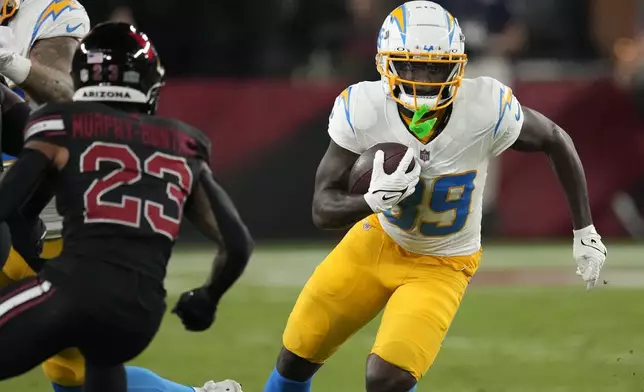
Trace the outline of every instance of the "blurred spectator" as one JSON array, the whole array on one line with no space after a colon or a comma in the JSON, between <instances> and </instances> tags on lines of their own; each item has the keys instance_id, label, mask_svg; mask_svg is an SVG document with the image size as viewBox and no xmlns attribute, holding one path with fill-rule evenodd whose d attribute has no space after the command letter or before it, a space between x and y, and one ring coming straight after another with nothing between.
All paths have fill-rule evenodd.
<instances>
[{"instance_id":1,"label":"blurred spectator","mask_svg":"<svg viewBox=\"0 0 644 392\"><path fill-rule=\"evenodd\" d=\"M402 2L390 0L347 0L348 11L351 18L346 41L342 49L342 60L339 64L339 73L351 80L378 80L381 76L377 73L375 62L377 39L378 33L384 21L392 10L399 6Z\"/></svg>"},{"instance_id":2,"label":"blurred spectator","mask_svg":"<svg viewBox=\"0 0 644 392\"><path fill-rule=\"evenodd\" d=\"M286 36L284 41L292 52L292 64L295 68L293 75L298 78L327 78L336 76L335 70L345 59L339 54L343 44L350 36L349 29L350 22L347 7L347 1L343 0L314 1L308 0L292 0L297 2L297 9L288 22L284 31Z\"/></svg>"},{"instance_id":3,"label":"blurred spectator","mask_svg":"<svg viewBox=\"0 0 644 392\"><path fill-rule=\"evenodd\" d=\"M614 78L616 86L630 96L640 117L644 119L644 31L633 39L623 38L618 39L614 45L615 64L614 69ZM622 191L617 193L613 199L612 204L613 209L621 224L631 236L644 239L644 178L640 178ZM644 120L643 125L639 131L636 139L640 157L644 156ZM637 166L638 162L634 159L633 164Z\"/></svg>"},{"instance_id":4,"label":"blurred spectator","mask_svg":"<svg viewBox=\"0 0 644 392\"><path fill-rule=\"evenodd\" d=\"M133 16L131 8L128 6L119 6L113 10L109 19L114 22L119 22L131 24L137 26Z\"/></svg>"},{"instance_id":5,"label":"blurred spectator","mask_svg":"<svg viewBox=\"0 0 644 392\"><path fill-rule=\"evenodd\" d=\"M593 39L598 50L603 56L610 58L614 55L615 44L618 39L629 37L634 37L637 33L637 16L638 18L637 6L638 0L620 0L620 6L616 8L614 0L592 0L592 12L591 23L592 29L589 30L589 36Z\"/></svg>"},{"instance_id":6,"label":"blurred spectator","mask_svg":"<svg viewBox=\"0 0 644 392\"><path fill-rule=\"evenodd\" d=\"M529 33L527 44L528 50L522 53L522 57L531 58L554 58L562 60L579 60L597 58L597 52L589 36L590 16L592 0L512 0L511 2L516 10L523 18ZM616 1L611 1L615 8ZM618 4L625 0L618 0Z\"/></svg>"},{"instance_id":7,"label":"blurred spectator","mask_svg":"<svg viewBox=\"0 0 644 392\"><path fill-rule=\"evenodd\" d=\"M644 12L644 5L635 0L622 0L621 7L614 7L614 3L609 0L593 0L593 27L592 36L601 52L611 57L613 66L612 80L614 88L627 97L633 105L635 111L644 119L644 26L642 16ZM612 201L612 208L625 230L633 237L644 238L644 178L640 178L621 191L617 192ZM644 121L643 126L637 132L636 143L640 152L638 156L644 156Z\"/></svg>"},{"instance_id":8,"label":"blurred spectator","mask_svg":"<svg viewBox=\"0 0 644 392\"><path fill-rule=\"evenodd\" d=\"M351 80L378 78L373 65L377 32L388 13L404 1L400 0L262 0L244 8L235 2L202 1L189 3L165 0L81 0L94 23L105 20L133 21L155 41L171 76L192 76L207 75L227 77L287 76L304 77L308 79L341 76ZM503 56L508 53L523 57L574 59L591 58L597 53L587 32L593 21L587 15L596 2L613 9L602 14L619 13L624 7L614 7L614 0L436 0L456 16L466 32L470 56L473 60L481 54L491 59L490 55ZM638 0L619 0L625 4ZM500 66L493 65L492 69L501 70Z\"/></svg>"}]
</instances>

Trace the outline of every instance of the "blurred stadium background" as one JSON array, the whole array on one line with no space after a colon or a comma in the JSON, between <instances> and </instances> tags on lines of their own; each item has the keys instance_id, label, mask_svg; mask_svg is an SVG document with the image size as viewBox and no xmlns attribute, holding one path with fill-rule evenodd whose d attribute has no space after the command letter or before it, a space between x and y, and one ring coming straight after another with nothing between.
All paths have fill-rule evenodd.
<instances>
[{"instance_id":1,"label":"blurred stadium background","mask_svg":"<svg viewBox=\"0 0 644 392\"><path fill-rule=\"evenodd\" d=\"M514 391L644 391L644 345L643 268L644 206L644 1L636 0L437 0L457 17L465 31L469 58L466 76L490 75L511 86L522 103L545 113L571 134L586 168L595 223L610 250L603 281L598 290L588 293L574 274L570 220L562 193L544 157L508 152L492 166L486 190L484 260L433 369L421 383L418 391L489 392ZM209 379L237 378L249 392L260 391L280 347L282 328L302 283L343 233L323 233L311 223L310 210L315 169L328 143L326 124L334 98L347 84L378 77L374 64L376 34L387 13L402 2L387 0L267 0L259 1L81 0L94 23L112 18L136 23L156 44L171 77L162 95L162 114L177 117L205 130L213 141L213 169L233 197L259 245L246 275L223 301L215 328L203 334L187 334L170 314L155 342L136 363L182 382L198 385ZM362 390L364 362L377 324L373 323L348 343L319 374L313 390L345 392ZM212 251L190 226L185 227L167 281L171 304L181 291L205 280ZM2 391L46 391L49 387L38 370L3 385Z\"/></svg>"}]
</instances>

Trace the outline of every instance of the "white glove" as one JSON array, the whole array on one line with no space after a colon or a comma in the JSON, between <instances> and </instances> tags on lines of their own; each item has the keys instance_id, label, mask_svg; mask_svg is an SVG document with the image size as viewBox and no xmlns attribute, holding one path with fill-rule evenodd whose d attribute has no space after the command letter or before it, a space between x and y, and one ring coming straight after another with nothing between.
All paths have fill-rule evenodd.
<instances>
[{"instance_id":1,"label":"white glove","mask_svg":"<svg viewBox=\"0 0 644 392\"><path fill-rule=\"evenodd\" d=\"M573 231L574 235L573 256L577 263L577 275L581 276L583 280L587 283L587 289L591 289L595 284L599 277L600 271L604 264L607 254L606 248L602 242L601 237L595 229L593 224L582 229Z\"/></svg>"},{"instance_id":2,"label":"white glove","mask_svg":"<svg viewBox=\"0 0 644 392\"><path fill-rule=\"evenodd\" d=\"M15 84L20 84L25 81L31 69L31 61L17 53L15 44L16 40L14 36L13 31L10 27L4 26L0 26L0 73L8 78Z\"/></svg>"},{"instance_id":3,"label":"white glove","mask_svg":"<svg viewBox=\"0 0 644 392\"><path fill-rule=\"evenodd\" d=\"M419 177L421 169L419 162L416 162L411 172L405 173L415 156L415 151L411 148L409 148L399 163L398 168L391 174L384 173L384 152L380 150L376 152L374 159L372 174L369 190L364 196L365 200L374 212L377 213L388 210L396 205L405 198L414 193L416 185L419 181Z\"/></svg>"}]
</instances>

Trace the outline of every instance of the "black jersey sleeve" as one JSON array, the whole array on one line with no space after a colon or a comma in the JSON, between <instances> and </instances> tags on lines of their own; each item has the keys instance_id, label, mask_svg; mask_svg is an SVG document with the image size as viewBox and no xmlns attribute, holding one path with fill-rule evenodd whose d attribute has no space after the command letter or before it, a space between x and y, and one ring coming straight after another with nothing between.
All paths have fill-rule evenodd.
<instances>
[{"instance_id":1,"label":"black jersey sleeve","mask_svg":"<svg viewBox=\"0 0 644 392\"><path fill-rule=\"evenodd\" d=\"M211 140L203 132L196 128L183 122L177 120L173 120L184 133L188 136L189 150L194 151L196 159L204 161L210 164L211 160Z\"/></svg>"},{"instance_id":2,"label":"black jersey sleeve","mask_svg":"<svg viewBox=\"0 0 644 392\"><path fill-rule=\"evenodd\" d=\"M66 115L66 104L47 104L32 113L30 117L24 132L24 137L25 143L32 141L43 141L62 146L66 145L68 130Z\"/></svg>"}]
</instances>

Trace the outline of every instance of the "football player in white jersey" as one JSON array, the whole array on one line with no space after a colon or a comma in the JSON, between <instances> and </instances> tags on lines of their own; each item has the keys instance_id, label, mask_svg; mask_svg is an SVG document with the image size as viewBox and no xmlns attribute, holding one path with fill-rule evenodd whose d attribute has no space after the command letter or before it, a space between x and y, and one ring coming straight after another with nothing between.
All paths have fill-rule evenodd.
<instances>
[{"instance_id":1,"label":"football player in white jersey","mask_svg":"<svg viewBox=\"0 0 644 392\"><path fill-rule=\"evenodd\" d=\"M0 73L11 88L28 102L32 108L48 102L59 102L72 100L73 88L70 73L72 57L79 41L89 30L90 24L87 14L81 4L74 0L0 0L2 7L0 11ZM61 248L60 233L62 222L55 210L55 206L51 203L42 216L47 226L47 239L43 252L43 257L50 258L58 254ZM24 264L19 256L12 252L3 270L3 274L14 280L18 280L31 273L30 268ZM14 138L4 131L5 140Z\"/></svg>"},{"instance_id":2,"label":"football player in white jersey","mask_svg":"<svg viewBox=\"0 0 644 392\"><path fill-rule=\"evenodd\" d=\"M81 4L75 0L2 0L2 6L0 12L0 73L5 79L8 85L28 102L32 108L45 103L70 101L74 92L70 75L72 57L80 39L89 31L90 23L87 13ZM60 234L62 223L52 202L44 211L42 217L47 226L47 241L45 245L44 256L49 258L59 253L61 247ZM18 266L9 265L8 268L19 270Z\"/></svg>"},{"instance_id":3,"label":"football player in white jersey","mask_svg":"<svg viewBox=\"0 0 644 392\"><path fill-rule=\"evenodd\" d=\"M567 197L573 219L573 254L580 274L590 289L596 283L607 252L592 223L583 168L569 135L543 115L520 105L509 88L492 78L462 79L466 59L463 35L455 17L432 1L409 1L390 13L380 31L376 61L382 80L351 85L336 99L329 123L330 145L317 170L312 219L322 229L339 229L354 225L327 258L319 265L303 289L290 316L283 337L283 349L266 385L264 392L308 392L315 372L347 339L384 309L382 320L366 369L367 392L401 392L412 390L433 363L481 257L480 225L483 192L488 162L507 149L544 153L549 159ZM383 152L376 153L370 188L365 195L348 194L348 176L359 155L377 143L394 142L410 146L397 171L387 175L383 169ZM413 172L405 173L412 159L418 161Z\"/></svg>"},{"instance_id":4,"label":"football player in white jersey","mask_svg":"<svg viewBox=\"0 0 644 392\"><path fill-rule=\"evenodd\" d=\"M0 72L7 84L33 108L49 102L62 102L72 100L74 92L70 71L73 57L79 42L90 29L89 17L80 2L76 0L0 0ZM57 392L81 392L85 374L84 359L77 349L68 349L43 364L43 369ZM239 385L231 381L225 381L221 383L208 382L201 389L180 385L164 379L145 369L134 367L127 367L129 388L140 392L150 391L161 392L216 392L221 390L240 391ZM41 215L47 227L47 236L41 256L45 259L56 257L62 248L61 234L62 222L52 201ZM0 286L12 281L18 281L35 274L32 267L28 265L20 254L12 249L7 259L0 263ZM8 114L14 124L26 120L29 114L22 105L15 105L16 111ZM12 127L18 135L7 135L13 131L3 129L4 142L22 141L22 127Z\"/></svg>"},{"instance_id":5,"label":"football player in white jersey","mask_svg":"<svg viewBox=\"0 0 644 392\"><path fill-rule=\"evenodd\" d=\"M0 73L7 78L10 84L25 92L29 99L37 105L49 102L59 102L71 100L73 93L72 81L69 73L72 57L79 41L89 30L90 22L85 10L77 0L4 0L0 22Z\"/></svg>"}]
</instances>

